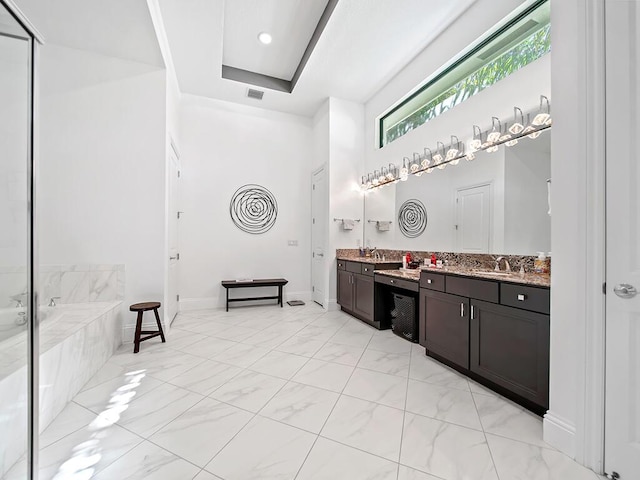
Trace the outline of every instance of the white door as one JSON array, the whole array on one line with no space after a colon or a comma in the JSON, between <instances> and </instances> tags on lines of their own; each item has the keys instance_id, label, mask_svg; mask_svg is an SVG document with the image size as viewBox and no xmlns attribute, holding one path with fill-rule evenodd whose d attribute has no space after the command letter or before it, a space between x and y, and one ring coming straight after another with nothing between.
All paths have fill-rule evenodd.
<instances>
[{"instance_id":1,"label":"white door","mask_svg":"<svg viewBox=\"0 0 640 480\"><path fill-rule=\"evenodd\" d=\"M178 184L180 176L179 161L177 153L173 146L169 150L169 171L168 194L168 271L167 294L166 317L170 323L173 321L178 311L179 292L178 287L179 249L179 229L178 227L180 211L179 213L178 191L179 192Z\"/></svg>"},{"instance_id":2,"label":"white door","mask_svg":"<svg viewBox=\"0 0 640 480\"><path fill-rule=\"evenodd\" d=\"M328 222L327 218L327 207L326 188L325 171L323 167L312 175L312 297L313 301L323 306L325 301L325 283L326 279L325 256L325 251L327 227Z\"/></svg>"},{"instance_id":3,"label":"white door","mask_svg":"<svg viewBox=\"0 0 640 480\"><path fill-rule=\"evenodd\" d=\"M640 289L640 144L638 140L640 133L640 67L640 1L607 0L605 4L606 14L606 98L607 255L606 348L605 472L618 472L620 480L635 480L640 478L640 295L635 295L627 285Z\"/></svg>"},{"instance_id":4,"label":"white door","mask_svg":"<svg viewBox=\"0 0 640 480\"><path fill-rule=\"evenodd\" d=\"M469 253L488 253L490 250L490 231L491 217L490 213L491 199L491 184L482 185L459 189L456 191L456 232L458 251Z\"/></svg>"}]
</instances>

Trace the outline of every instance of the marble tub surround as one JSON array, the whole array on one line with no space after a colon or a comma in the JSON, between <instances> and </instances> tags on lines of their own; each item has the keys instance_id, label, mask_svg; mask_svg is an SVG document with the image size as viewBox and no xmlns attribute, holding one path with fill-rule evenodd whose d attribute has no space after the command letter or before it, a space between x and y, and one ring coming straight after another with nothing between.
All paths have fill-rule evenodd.
<instances>
[{"instance_id":1,"label":"marble tub surround","mask_svg":"<svg viewBox=\"0 0 640 480\"><path fill-rule=\"evenodd\" d=\"M535 256L488 254L475 254L444 252L418 251L410 251L414 260L418 260L422 263L425 258L430 259L432 254L435 254L438 260L442 260L447 266L464 267L471 270L475 269L482 270L493 270L495 267L495 258L502 255L509 263L513 272L519 272L520 266L524 266L525 272L529 273L533 272ZM358 249L336 249L336 258L340 260L379 263L393 263L402 261L402 256L406 254L408 250L401 250L379 249L377 251L380 255L385 257L385 262L375 260L371 257L360 257ZM504 264L502 261L500 269L504 269Z\"/></svg>"},{"instance_id":2,"label":"marble tub surround","mask_svg":"<svg viewBox=\"0 0 640 480\"><path fill-rule=\"evenodd\" d=\"M91 439L92 425L110 402L114 391L130 383L126 376L134 372L144 372L126 410L102 432L94 477L99 480L146 479L306 480L317 479L381 480L598 480L596 475L542 442L542 420L424 355L424 350L396 337L390 330L378 331L339 311L326 312L313 304L302 307L246 307L228 315L218 310L181 313L175 321L165 344L155 344L133 356L129 347L119 349L42 435L46 439L40 454L41 479L52 479L61 465L78 451L73 448ZM251 361L225 353L246 348L257 352ZM253 330L233 340L223 333L236 328ZM279 332L279 341L255 347L272 333ZM6 480L23 479L10 473ZM298 353L291 353L294 343Z\"/></svg>"},{"instance_id":3,"label":"marble tub surround","mask_svg":"<svg viewBox=\"0 0 640 480\"><path fill-rule=\"evenodd\" d=\"M40 431L44 430L65 408L69 402L109 359L121 343L121 301L112 301L70 305L54 307L55 311L48 313L48 317L40 326L40 370L39 374L40 392ZM26 392L26 362L24 333L0 343L0 410L12 414L0 419L0 478L24 453L27 429L23 424L26 417L26 395L23 402L15 403L15 391ZM13 402L10 409L8 405L2 406L3 399Z\"/></svg>"},{"instance_id":4,"label":"marble tub surround","mask_svg":"<svg viewBox=\"0 0 640 480\"><path fill-rule=\"evenodd\" d=\"M40 265L39 270L39 296L41 305L47 305L52 297L61 297L54 301L59 304L115 301L124 299L125 265L87 264L85 265ZM15 302L9 297L27 291L26 278L26 270L21 267L0 267L0 307L15 307Z\"/></svg>"}]
</instances>

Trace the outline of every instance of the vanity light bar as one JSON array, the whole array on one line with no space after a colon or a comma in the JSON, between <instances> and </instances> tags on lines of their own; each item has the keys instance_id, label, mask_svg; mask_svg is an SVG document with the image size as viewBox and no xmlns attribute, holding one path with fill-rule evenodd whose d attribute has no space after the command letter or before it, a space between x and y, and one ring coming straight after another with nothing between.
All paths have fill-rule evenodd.
<instances>
[{"instance_id":1,"label":"vanity light bar","mask_svg":"<svg viewBox=\"0 0 640 480\"><path fill-rule=\"evenodd\" d=\"M438 141L434 152L426 146L422 156L418 153L413 153L413 161L404 156L402 167L399 168L390 163L388 168L384 167L379 171L398 172L392 177L391 172L383 181L383 176L376 170L372 176L377 182L371 182L372 173L362 177L361 188L364 191L375 189L401 180L406 181L410 174L418 177L425 173L431 173L435 168L444 169L448 164L457 165L463 157L468 161L474 160L477 151L486 151L490 153L497 151L499 146L504 144L509 147L517 144L519 139L526 136L532 139L538 138L543 131L551 128L552 124L549 99L541 94L539 110L532 115L527 113L526 121L522 110L518 107L514 107L514 118L512 123L502 122L496 117L492 117L492 124L490 130L483 132L479 126L473 124L473 135L469 145L469 151L465 153L465 144L459 141L458 137L452 135L448 149L443 143Z\"/></svg>"}]
</instances>

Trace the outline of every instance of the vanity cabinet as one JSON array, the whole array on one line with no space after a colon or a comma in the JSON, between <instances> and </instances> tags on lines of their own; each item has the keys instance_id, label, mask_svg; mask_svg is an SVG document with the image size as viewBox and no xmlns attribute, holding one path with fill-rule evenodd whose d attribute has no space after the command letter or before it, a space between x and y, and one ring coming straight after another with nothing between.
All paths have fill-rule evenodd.
<instances>
[{"instance_id":1,"label":"vanity cabinet","mask_svg":"<svg viewBox=\"0 0 640 480\"><path fill-rule=\"evenodd\" d=\"M482 377L540 406L548 406L549 356L549 315L491 303L472 300L471 305L470 332L470 370Z\"/></svg>"},{"instance_id":2,"label":"vanity cabinet","mask_svg":"<svg viewBox=\"0 0 640 480\"><path fill-rule=\"evenodd\" d=\"M420 283L419 343L426 348L426 353L538 413L542 413L548 408L549 378L549 289L495 280L474 278L451 274L422 271Z\"/></svg>"},{"instance_id":3,"label":"vanity cabinet","mask_svg":"<svg viewBox=\"0 0 640 480\"><path fill-rule=\"evenodd\" d=\"M337 302L341 307L341 309L361 320L366 322L377 328L381 328L380 321L376 319L376 301L374 277L374 270L397 269L400 264L399 262L379 264L371 262L362 262L338 260L337 265Z\"/></svg>"},{"instance_id":4,"label":"vanity cabinet","mask_svg":"<svg viewBox=\"0 0 640 480\"><path fill-rule=\"evenodd\" d=\"M420 301L421 309L420 319L419 338L420 343L424 345L427 350L465 369L469 369L469 298L430 290L422 289Z\"/></svg>"}]
</instances>

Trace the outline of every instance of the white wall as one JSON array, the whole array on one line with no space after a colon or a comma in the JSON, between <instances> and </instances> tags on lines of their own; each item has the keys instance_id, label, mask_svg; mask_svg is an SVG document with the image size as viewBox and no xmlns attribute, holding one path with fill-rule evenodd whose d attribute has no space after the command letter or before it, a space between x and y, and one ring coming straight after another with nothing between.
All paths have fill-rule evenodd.
<instances>
[{"instance_id":1,"label":"white wall","mask_svg":"<svg viewBox=\"0 0 640 480\"><path fill-rule=\"evenodd\" d=\"M38 177L38 214L40 246L40 263L45 264L125 264L126 272L125 308L135 302L163 299L165 172L165 72L157 67L47 44L40 51L40 83L42 87L40 107L40 153ZM126 339L130 337L135 320L127 310L125 318Z\"/></svg>"},{"instance_id":2,"label":"white wall","mask_svg":"<svg viewBox=\"0 0 640 480\"><path fill-rule=\"evenodd\" d=\"M365 128L364 105L335 98L329 98L329 236L329 253L341 248L357 248L363 237L364 219L362 194L359 187L359 181L364 165L364 134ZM328 306L333 309L337 304L337 288L336 271L333 254L331 260L328 292L330 296ZM342 218L359 220L351 231L346 231L342 229L340 222L334 222L333 218Z\"/></svg>"},{"instance_id":3,"label":"white wall","mask_svg":"<svg viewBox=\"0 0 640 480\"><path fill-rule=\"evenodd\" d=\"M312 120L307 118L193 96L184 96L181 111L181 209L185 212L179 223L180 251L180 309L220 307L224 305L224 290L219 283L223 280L241 278L264 278L285 277L289 282L285 289L285 297L307 300L310 296L311 172L314 154ZM259 184L271 191L279 204L276 224L266 234L254 235L242 231L233 224L229 212L229 204L235 190L248 183ZM296 240L299 246L288 246L288 240Z\"/></svg>"},{"instance_id":4,"label":"white wall","mask_svg":"<svg viewBox=\"0 0 640 480\"><path fill-rule=\"evenodd\" d=\"M590 298L601 294L597 286L589 285L585 281L591 265L601 265L601 258L588 258L587 237L589 218L597 213L588 209L590 202L587 187L587 169L595 167L586 162L590 157L586 149L586 103L598 100L594 92L588 92L585 75L587 60L594 53L587 50L585 13L590 2L567 1L563 2L552 2L552 81L554 126L551 142L552 163L551 167L552 189L551 242L553 253L551 284L550 405L543 427L545 441L571 456L583 462L585 385L586 345L586 322L590 317L586 307Z\"/></svg>"}]
</instances>

